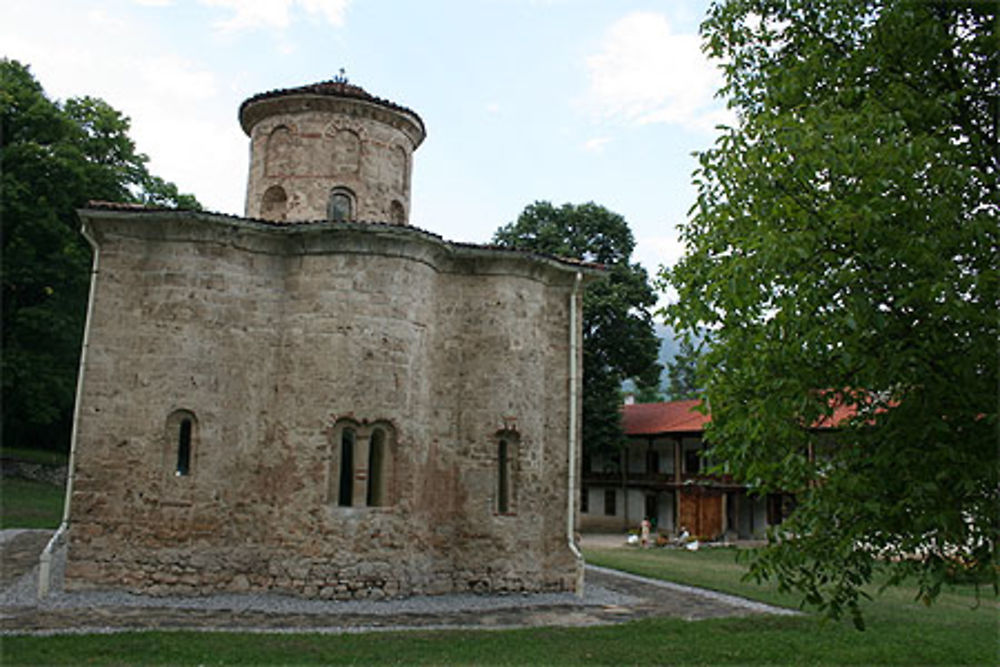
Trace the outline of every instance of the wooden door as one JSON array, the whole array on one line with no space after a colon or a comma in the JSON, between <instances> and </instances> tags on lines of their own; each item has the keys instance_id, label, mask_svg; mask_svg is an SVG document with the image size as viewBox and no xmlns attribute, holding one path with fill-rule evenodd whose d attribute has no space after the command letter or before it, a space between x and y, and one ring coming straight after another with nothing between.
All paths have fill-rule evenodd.
<instances>
[{"instance_id":1,"label":"wooden door","mask_svg":"<svg viewBox=\"0 0 1000 667\"><path fill-rule=\"evenodd\" d=\"M692 536L702 537L713 539L722 533L722 494L715 491L701 488L682 489L679 494L680 505L679 510L679 526L685 527Z\"/></svg>"}]
</instances>

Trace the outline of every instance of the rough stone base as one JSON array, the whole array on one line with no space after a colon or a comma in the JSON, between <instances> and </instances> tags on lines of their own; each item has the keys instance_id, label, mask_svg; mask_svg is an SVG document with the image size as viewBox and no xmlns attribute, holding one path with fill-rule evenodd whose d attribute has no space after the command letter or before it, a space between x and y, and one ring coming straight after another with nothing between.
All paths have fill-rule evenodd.
<instances>
[{"instance_id":1,"label":"rough stone base","mask_svg":"<svg viewBox=\"0 0 1000 667\"><path fill-rule=\"evenodd\" d=\"M348 569L334 570L326 563L288 566L273 562L253 572L205 571L182 565L162 563L128 566L120 562L71 560L67 565L65 583L67 591L79 591L112 589L153 596L182 595L194 596L221 593L277 593L312 599L339 600L373 600L421 595L438 595L460 593L493 594L571 592L575 590L575 576L547 576L527 577L486 570L441 571L425 574L395 576L363 564Z\"/></svg>"}]
</instances>

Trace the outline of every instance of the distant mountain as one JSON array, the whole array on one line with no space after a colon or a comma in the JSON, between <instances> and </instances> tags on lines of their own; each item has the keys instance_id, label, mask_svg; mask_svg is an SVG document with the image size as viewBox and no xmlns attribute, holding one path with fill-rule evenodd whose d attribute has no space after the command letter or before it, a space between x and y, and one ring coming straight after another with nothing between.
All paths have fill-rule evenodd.
<instances>
[{"instance_id":1,"label":"distant mountain","mask_svg":"<svg viewBox=\"0 0 1000 667\"><path fill-rule=\"evenodd\" d=\"M660 378L660 390L664 392L669 385L669 375L667 371L668 364L672 362L677 353L679 347L679 343L672 328L664 324L654 323L654 332L660 341L660 346L658 356L658 361L663 367ZM635 385L631 379L626 379L622 385L622 390L626 392L635 392Z\"/></svg>"},{"instance_id":2,"label":"distant mountain","mask_svg":"<svg viewBox=\"0 0 1000 667\"><path fill-rule=\"evenodd\" d=\"M660 378L660 391L666 393L669 382L668 366L678 354L680 342L672 328L667 324L654 323L655 334L660 340L658 359L663 368ZM635 384L630 380L624 380L622 390L626 392L635 392Z\"/></svg>"},{"instance_id":3,"label":"distant mountain","mask_svg":"<svg viewBox=\"0 0 1000 667\"><path fill-rule=\"evenodd\" d=\"M658 361L663 365L664 369L661 375L661 387L665 387L668 383L668 376L666 370L667 366L676 357L679 347L679 342L676 338L673 330L670 326L663 324L656 324L654 327L656 335L660 340L660 348L658 357Z\"/></svg>"}]
</instances>

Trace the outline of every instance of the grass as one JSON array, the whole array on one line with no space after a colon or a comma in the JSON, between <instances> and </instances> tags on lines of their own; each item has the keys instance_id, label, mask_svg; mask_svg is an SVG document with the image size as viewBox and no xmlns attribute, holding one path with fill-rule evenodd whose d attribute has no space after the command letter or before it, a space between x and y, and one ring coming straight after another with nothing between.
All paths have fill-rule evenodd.
<instances>
[{"instance_id":1,"label":"grass","mask_svg":"<svg viewBox=\"0 0 1000 667\"><path fill-rule=\"evenodd\" d=\"M916 602L916 586L891 587L879 595L876 584L867 591L874 599L861 603L867 629L863 632L856 631L848 619L838 622L827 621L814 615L802 616L787 628L793 631L774 636L776 650L767 657L761 653L761 661L827 664L887 663L948 664L1000 664L1000 605L990 589L980 589L978 599L974 585L954 586L945 589L931 607ZM681 550L615 548L587 550L588 562L655 578L704 587L786 607L798 607L800 598L792 594L779 592L776 586L741 581L746 566L736 562L736 549L706 549L695 552ZM752 624L765 623L760 619L748 619ZM788 651L778 651L780 645L787 645Z\"/></svg>"},{"instance_id":2,"label":"grass","mask_svg":"<svg viewBox=\"0 0 1000 667\"><path fill-rule=\"evenodd\" d=\"M41 482L12 477L5 477L0 482L0 528L57 528L62 517L65 488Z\"/></svg>"},{"instance_id":3,"label":"grass","mask_svg":"<svg viewBox=\"0 0 1000 667\"><path fill-rule=\"evenodd\" d=\"M691 551L679 549L640 549L633 547L587 549L585 555L588 563L621 570L654 578L711 589L781 606L798 608L799 601L795 596L779 593L775 586L761 585L740 581L747 567L736 561L737 548L731 547L715 547Z\"/></svg>"},{"instance_id":4,"label":"grass","mask_svg":"<svg viewBox=\"0 0 1000 667\"><path fill-rule=\"evenodd\" d=\"M68 464L68 455L64 453L48 450L21 448L2 446L0 449L0 458L6 458L46 465L60 466Z\"/></svg>"},{"instance_id":5,"label":"grass","mask_svg":"<svg viewBox=\"0 0 1000 667\"><path fill-rule=\"evenodd\" d=\"M1 657L4 665L30 664L512 664L997 664L997 605L993 597L974 611L972 590L963 588L946 592L930 609L910 603L912 590L888 594L867 606L868 631L858 632L848 623L823 622L815 616L785 617L759 616L689 622L677 619L649 619L616 626L585 628L538 628L509 631L430 631L377 633L358 635L148 632L82 636L34 637L4 636ZM589 561L691 584L704 585L774 603L788 603L793 600L765 587L739 582L741 571L730 550L689 552L619 548L587 551Z\"/></svg>"}]
</instances>

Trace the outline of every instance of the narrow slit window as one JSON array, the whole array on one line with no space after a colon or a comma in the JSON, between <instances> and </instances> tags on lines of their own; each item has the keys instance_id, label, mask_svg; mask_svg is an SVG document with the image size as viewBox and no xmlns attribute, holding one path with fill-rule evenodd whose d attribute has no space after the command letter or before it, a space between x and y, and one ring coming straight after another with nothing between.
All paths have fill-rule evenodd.
<instances>
[{"instance_id":1,"label":"narrow slit window","mask_svg":"<svg viewBox=\"0 0 1000 667\"><path fill-rule=\"evenodd\" d=\"M355 434L353 430L349 429L344 429L341 438L341 453L338 496L338 505L346 507L350 507L353 503L354 452Z\"/></svg>"},{"instance_id":2,"label":"narrow slit window","mask_svg":"<svg viewBox=\"0 0 1000 667\"><path fill-rule=\"evenodd\" d=\"M506 440L500 440L498 446L498 454L497 458L498 472L497 507L498 513L504 514L509 512L510 498L510 482L509 459L508 444Z\"/></svg>"},{"instance_id":3,"label":"narrow slit window","mask_svg":"<svg viewBox=\"0 0 1000 667\"><path fill-rule=\"evenodd\" d=\"M180 420L178 436L177 459L175 473L178 476L187 476L190 472L191 446L192 420L188 418Z\"/></svg>"},{"instance_id":4,"label":"narrow slit window","mask_svg":"<svg viewBox=\"0 0 1000 667\"><path fill-rule=\"evenodd\" d=\"M368 479L366 503L369 506L380 506L384 504L384 475L385 447L385 434L381 429L377 429L372 432L370 442L368 468Z\"/></svg>"}]
</instances>

